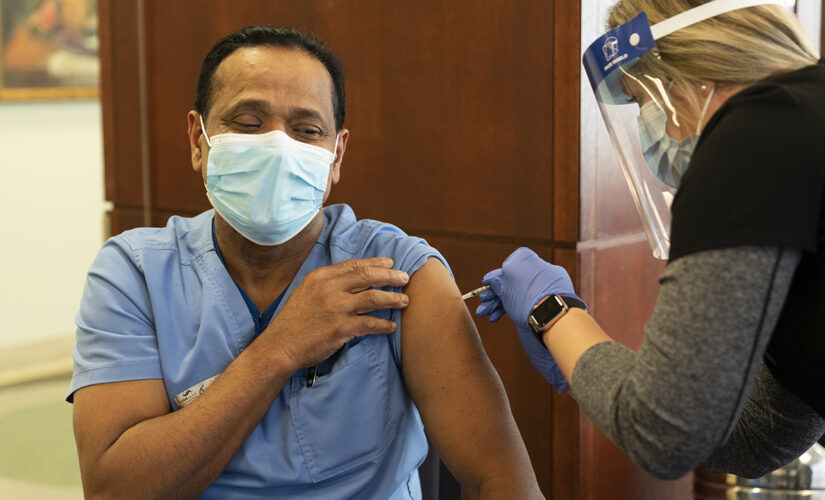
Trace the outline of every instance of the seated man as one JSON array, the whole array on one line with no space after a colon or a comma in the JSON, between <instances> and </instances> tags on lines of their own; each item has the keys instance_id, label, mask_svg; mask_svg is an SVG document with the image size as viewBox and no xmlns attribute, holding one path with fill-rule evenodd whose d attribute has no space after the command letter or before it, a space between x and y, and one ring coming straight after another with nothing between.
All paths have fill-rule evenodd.
<instances>
[{"instance_id":1,"label":"seated man","mask_svg":"<svg viewBox=\"0 0 825 500\"><path fill-rule=\"evenodd\" d=\"M344 81L337 59L316 39L289 28L250 26L219 41L204 60L195 108L188 116L192 166L203 175L212 209L191 219L172 217L164 229L132 229L107 241L90 270L78 317L75 370L68 397L74 404L74 425L84 489L88 498L421 498L417 469L427 453L424 425L448 467L472 497L499 498L542 497L500 381L482 348L470 316L440 254L421 239L410 237L391 225L357 218L346 204L320 208L338 179L349 133L344 127Z\"/></svg>"}]
</instances>

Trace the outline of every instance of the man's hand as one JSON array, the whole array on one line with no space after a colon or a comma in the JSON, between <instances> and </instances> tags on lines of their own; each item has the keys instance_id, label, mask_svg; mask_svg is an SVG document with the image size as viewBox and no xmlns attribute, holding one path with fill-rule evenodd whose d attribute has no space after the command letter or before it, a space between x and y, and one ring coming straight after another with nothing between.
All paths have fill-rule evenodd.
<instances>
[{"instance_id":1,"label":"man's hand","mask_svg":"<svg viewBox=\"0 0 825 500\"><path fill-rule=\"evenodd\" d=\"M396 327L394 322L364 314L376 310L405 308L409 302L408 295L373 289L379 287L400 287L406 285L409 280L407 273L392 269L393 262L390 258L378 258L351 260L314 270L307 275L263 334L278 342L278 349L295 370L320 363L357 335L392 333Z\"/></svg>"}]
</instances>

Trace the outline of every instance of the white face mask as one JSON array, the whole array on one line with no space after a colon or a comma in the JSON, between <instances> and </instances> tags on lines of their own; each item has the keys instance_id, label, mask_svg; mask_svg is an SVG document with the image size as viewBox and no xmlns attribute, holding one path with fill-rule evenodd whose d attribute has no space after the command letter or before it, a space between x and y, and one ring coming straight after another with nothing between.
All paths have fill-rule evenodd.
<instances>
[{"instance_id":1,"label":"white face mask","mask_svg":"<svg viewBox=\"0 0 825 500\"><path fill-rule=\"evenodd\" d=\"M201 126L210 149L207 165L206 190L211 204L226 222L247 239L259 245L275 245L283 243L294 237L310 223L320 209L327 186L331 164L335 158L335 154L323 148L296 141L278 129L264 134L222 134L209 138L206 134L201 117Z\"/></svg>"}]
</instances>

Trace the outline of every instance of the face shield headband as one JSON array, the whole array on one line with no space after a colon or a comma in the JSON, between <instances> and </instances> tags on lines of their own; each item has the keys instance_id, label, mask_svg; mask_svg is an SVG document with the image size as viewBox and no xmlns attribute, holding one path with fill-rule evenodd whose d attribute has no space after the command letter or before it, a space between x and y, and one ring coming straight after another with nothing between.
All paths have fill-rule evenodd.
<instances>
[{"instance_id":1,"label":"face shield headband","mask_svg":"<svg viewBox=\"0 0 825 500\"><path fill-rule=\"evenodd\" d=\"M784 5L783 0L714 0L684 12L651 26L646 13L642 12L628 22L609 31L594 41L583 54L583 64L633 199L642 220L647 237L656 258L667 259L670 241L670 204L688 164L705 116L714 89L710 88L702 97L697 109L684 110L671 81L646 73L641 64L631 70L648 51L655 55L656 41L678 30L734 10L769 4Z\"/></svg>"}]
</instances>

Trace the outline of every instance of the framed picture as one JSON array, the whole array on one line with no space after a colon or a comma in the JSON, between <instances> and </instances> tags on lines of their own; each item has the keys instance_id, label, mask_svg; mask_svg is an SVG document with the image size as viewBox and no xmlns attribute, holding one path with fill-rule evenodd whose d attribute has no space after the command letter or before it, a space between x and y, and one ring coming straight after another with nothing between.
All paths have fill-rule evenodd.
<instances>
[{"instance_id":1,"label":"framed picture","mask_svg":"<svg viewBox=\"0 0 825 500\"><path fill-rule=\"evenodd\" d=\"M87 98L98 97L99 64L98 52L97 0L0 0L0 100L21 100Z\"/></svg>"}]
</instances>

